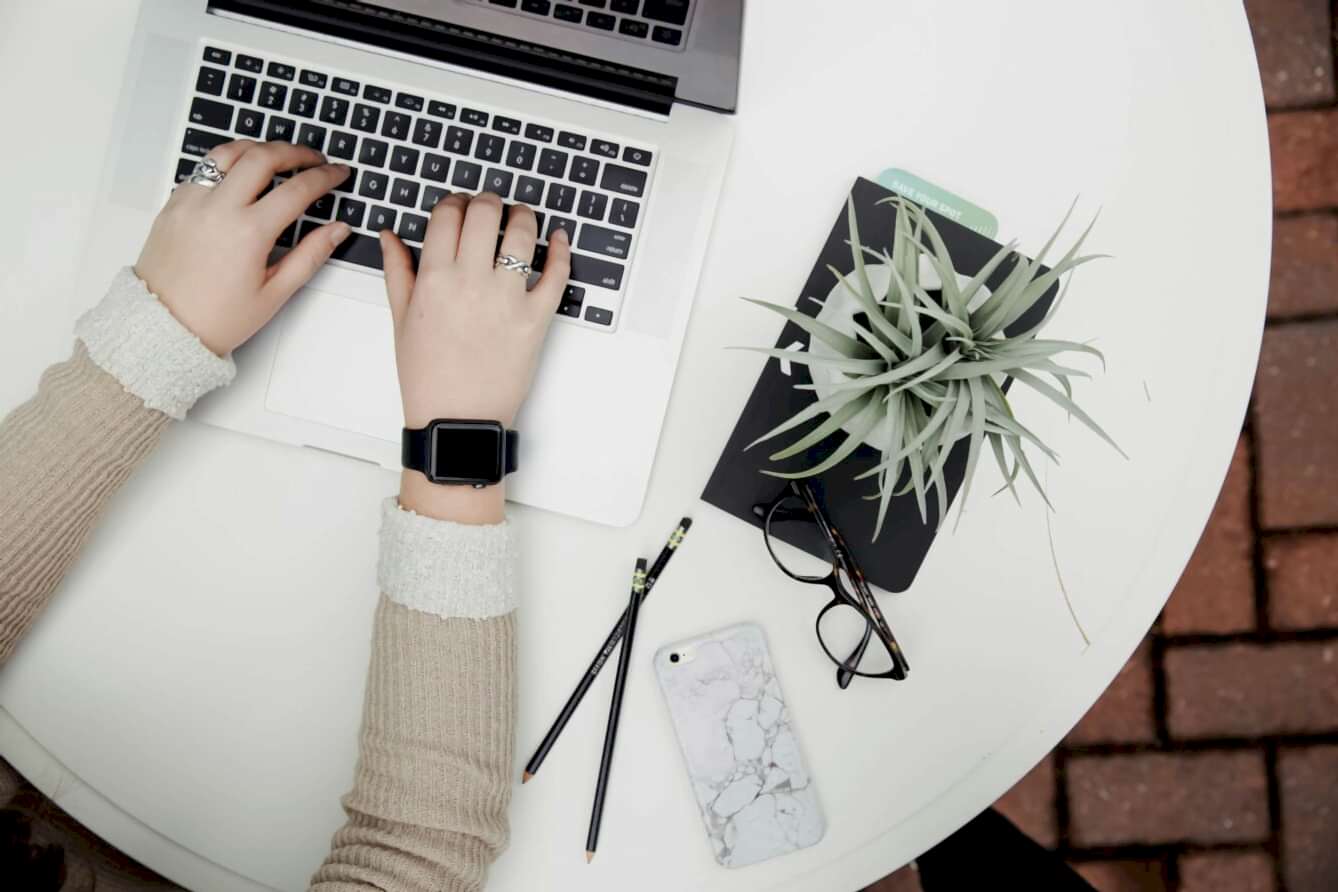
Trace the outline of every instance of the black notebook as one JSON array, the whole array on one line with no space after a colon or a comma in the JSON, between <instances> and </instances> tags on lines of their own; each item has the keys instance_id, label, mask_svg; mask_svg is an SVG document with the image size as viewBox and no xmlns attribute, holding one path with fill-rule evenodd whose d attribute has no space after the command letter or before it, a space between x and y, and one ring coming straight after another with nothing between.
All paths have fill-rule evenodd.
<instances>
[{"instance_id":1,"label":"black notebook","mask_svg":"<svg viewBox=\"0 0 1338 892\"><path fill-rule=\"evenodd\" d=\"M704 490L702 499L760 528L752 506L772 501L786 487L788 481L763 474L763 470L797 471L818 464L842 442L846 434L839 431L798 456L774 463L768 457L818 423L826 416L744 451L744 447L814 401L813 391L796 390L794 384L812 383L806 367L791 363L785 375L778 360L769 358ZM900 592L910 587L937 533L939 508L935 494L928 494L928 519L923 521L913 492L892 498L878 541L872 541L878 502L864 498L877 491L873 478L857 481L852 478L877 464L881 455L871 447L863 445L838 465L810 481L870 581L883 589ZM842 200L833 226L794 306L807 315L816 316L820 308L811 298L822 300L836 282L828 265L849 276L853 271L846 203ZM891 251L896 205L876 203L895 194L870 180L858 178L851 191L861 240L869 247ZM958 273L973 276L1001 248L997 243L930 211ZM963 479L968 447L965 438L954 448L944 469L950 504ZM799 530L774 531L793 545L817 555L826 551L816 530L807 539L805 525L784 524ZM1021 331L1040 322L1058 290L1057 284L1008 329ZM788 320L774 346L808 345L809 335ZM1016 261L1009 259L985 281L991 289L1003 282ZM756 308L758 328L764 331L775 315L764 308ZM768 295L751 295L779 302Z\"/></svg>"}]
</instances>

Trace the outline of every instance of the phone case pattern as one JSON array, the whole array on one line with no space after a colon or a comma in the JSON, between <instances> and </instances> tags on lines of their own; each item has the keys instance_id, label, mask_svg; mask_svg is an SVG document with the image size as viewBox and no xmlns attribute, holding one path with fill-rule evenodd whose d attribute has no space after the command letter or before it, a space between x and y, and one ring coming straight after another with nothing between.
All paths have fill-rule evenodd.
<instances>
[{"instance_id":1,"label":"phone case pattern","mask_svg":"<svg viewBox=\"0 0 1338 892\"><path fill-rule=\"evenodd\" d=\"M725 867L740 867L815 844L825 833L825 822L793 729L761 628L747 623L659 650L655 666L716 858ZM671 664L669 653L690 650L692 658Z\"/></svg>"}]
</instances>

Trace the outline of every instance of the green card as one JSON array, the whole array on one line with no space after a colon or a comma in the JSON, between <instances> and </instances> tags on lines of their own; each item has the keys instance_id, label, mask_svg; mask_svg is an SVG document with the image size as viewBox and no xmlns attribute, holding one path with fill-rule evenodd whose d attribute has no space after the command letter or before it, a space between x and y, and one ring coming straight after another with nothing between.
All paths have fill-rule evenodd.
<instances>
[{"instance_id":1,"label":"green card","mask_svg":"<svg viewBox=\"0 0 1338 892\"><path fill-rule=\"evenodd\" d=\"M876 177L879 184L992 240L998 233L998 222L994 215L974 204L913 174L899 168L888 168Z\"/></svg>"}]
</instances>

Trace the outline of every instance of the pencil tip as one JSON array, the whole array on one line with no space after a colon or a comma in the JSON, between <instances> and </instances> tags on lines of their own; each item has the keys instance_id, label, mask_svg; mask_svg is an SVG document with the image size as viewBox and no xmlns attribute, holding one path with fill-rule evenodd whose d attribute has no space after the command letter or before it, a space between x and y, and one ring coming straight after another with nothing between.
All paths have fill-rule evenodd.
<instances>
[{"instance_id":1,"label":"pencil tip","mask_svg":"<svg viewBox=\"0 0 1338 892\"><path fill-rule=\"evenodd\" d=\"M594 851L586 851L585 856L586 854L586 858L587 864L591 862L594 856Z\"/></svg>"},{"instance_id":2,"label":"pencil tip","mask_svg":"<svg viewBox=\"0 0 1338 892\"><path fill-rule=\"evenodd\" d=\"M527 783L534 775L528 771L524 771L522 777L522 784Z\"/></svg>"}]
</instances>

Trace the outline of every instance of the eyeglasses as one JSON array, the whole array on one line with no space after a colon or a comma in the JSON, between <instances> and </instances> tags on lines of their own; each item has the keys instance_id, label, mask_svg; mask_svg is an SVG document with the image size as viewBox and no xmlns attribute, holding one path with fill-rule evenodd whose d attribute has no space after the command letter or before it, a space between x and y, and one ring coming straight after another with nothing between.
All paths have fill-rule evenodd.
<instances>
[{"instance_id":1,"label":"eyeglasses","mask_svg":"<svg viewBox=\"0 0 1338 892\"><path fill-rule=\"evenodd\" d=\"M834 596L819 613L816 622L817 637L824 652L837 666L837 685L844 690L854 676L902 680L908 675L909 665L854 558L823 509L812 488L805 481L790 481L785 490L771 503L754 505L753 512L762 522L765 544L779 570L800 583L825 586ZM792 548L783 559L777 552L774 541L812 541L815 530L825 547L815 556Z\"/></svg>"}]
</instances>

